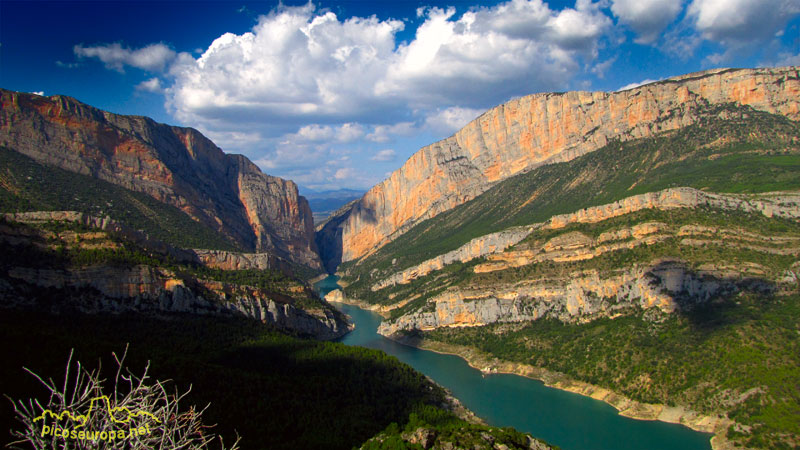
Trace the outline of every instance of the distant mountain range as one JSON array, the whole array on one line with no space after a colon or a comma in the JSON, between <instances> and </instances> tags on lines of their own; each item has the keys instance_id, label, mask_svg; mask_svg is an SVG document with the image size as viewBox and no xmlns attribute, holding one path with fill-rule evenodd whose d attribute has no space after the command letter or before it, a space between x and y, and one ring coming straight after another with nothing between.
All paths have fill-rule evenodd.
<instances>
[{"instance_id":1,"label":"distant mountain range","mask_svg":"<svg viewBox=\"0 0 800 450\"><path fill-rule=\"evenodd\" d=\"M301 187L301 191L308 200L311 209L315 224L321 223L333 213L349 202L360 198L364 195L365 191L361 190L345 189L317 191L310 189Z\"/></svg>"}]
</instances>

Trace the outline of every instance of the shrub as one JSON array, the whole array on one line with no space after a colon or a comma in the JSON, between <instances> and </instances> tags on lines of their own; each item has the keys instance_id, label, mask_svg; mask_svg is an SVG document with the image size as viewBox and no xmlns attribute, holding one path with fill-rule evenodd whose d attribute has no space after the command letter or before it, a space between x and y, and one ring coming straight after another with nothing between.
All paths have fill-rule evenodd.
<instances>
[{"instance_id":1,"label":"shrub","mask_svg":"<svg viewBox=\"0 0 800 450\"><path fill-rule=\"evenodd\" d=\"M208 449L217 438L201 421L204 410L198 410L193 406L181 412L179 404L189 392L169 394L164 382L150 379L147 374L149 363L140 377L123 367L126 352L120 359L113 353L117 368L110 391L103 390L106 379L101 378L101 369L89 370L78 361L73 365L71 352L66 366L62 388L58 388L52 378L47 380L26 368L28 372L41 382L50 394L45 402L33 399L15 401L11 399L17 418L24 426L24 430L11 433L18 440L8 445L13 448L23 448L16 445L25 444L24 448L45 449L57 448L70 449ZM220 437L218 444L222 450L226 448ZM230 449L238 449L238 439Z\"/></svg>"}]
</instances>

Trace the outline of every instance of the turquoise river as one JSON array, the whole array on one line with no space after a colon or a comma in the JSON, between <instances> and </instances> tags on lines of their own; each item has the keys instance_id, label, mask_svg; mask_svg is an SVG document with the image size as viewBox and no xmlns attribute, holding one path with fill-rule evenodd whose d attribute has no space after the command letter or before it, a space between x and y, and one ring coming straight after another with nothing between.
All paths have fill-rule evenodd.
<instances>
[{"instance_id":1,"label":"turquoise river","mask_svg":"<svg viewBox=\"0 0 800 450\"><path fill-rule=\"evenodd\" d=\"M452 392L465 406L493 426L512 426L560 447L564 450L710 450L710 434L696 432L683 426L655 421L634 420L618 415L616 409L600 401L576 394L548 387L539 381L515 375L495 374L485 376L457 356L440 354L403 345L376 334L381 317L375 313L353 306L336 303L336 306L352 318L356 329L339 340L345 344L379 349L412 366ZM336 277L331 276L314 285L323 297L330 290L338 288Z\"/></svg>"}]
</instances>

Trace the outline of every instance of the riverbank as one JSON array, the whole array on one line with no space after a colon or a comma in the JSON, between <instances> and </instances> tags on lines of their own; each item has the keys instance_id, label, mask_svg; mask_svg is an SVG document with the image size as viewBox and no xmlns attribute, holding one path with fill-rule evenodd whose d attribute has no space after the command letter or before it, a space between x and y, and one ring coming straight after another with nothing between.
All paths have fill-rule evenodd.
<instances>
[{"instance_id":1,"label":"riverbank","mask_svg":"<svg viewBox=\"0 0 800 450\"><path fill-rule=\"evenodd\" d=\"M388 318L389 314L389 310L387 310L383 307L374 304L370 304L359 300L346 297L342 289L335 289L327 293L324 297L325 300L329 302L340 303L353 306L379 314L384 318Z\"/></svg>"},{"instance_id":2,"label":"riverbank","mask_svg":"<svg viewBox=\"0 0 800 450\"><path fill-rule=\"evenodd\" d=\"M485 374L501 373L522 376L543 382L546 386L578 394L602 401L614 407L620 415L639 420L656 420L668 423L681 424L693 430L713 434L711 445L713 450L744 450L736 446L726 438L728 428L735 423L726 417L705 415L680 406L674 407L663 405L638 402L608 389L573 379L564 374L524 364L501 360L472 348L418 338L389 338L401 344L443 354L455 355L465 360L469 365Z\"/></svg>"},{"instance_id":3,"label":"riverbank","mask_svg":"<svg viewBox=\"0 0 800 450\"><path fill-rule=\"evenodd\" d=\"M433 384L441 388L445 393L444 405L440 405L454 414L459 418L473 424L484 425L488 425L485 421L465 406L458 398L454 396L450 390L438 383L432 378L426 375L426 378ZM342 289L335 289L328 292L324 297L326 301L336 304L336 303L353 306L362 309L377 312L374 308L370 310L365 303L355 300L348 300L343 294ZM353 326L355 330L355 322Z\"/></svg>"},{"instance_id":4,"label":"riverbank","mask_svg":"<svg viewBox=\"0 0 800 450\"><path fill-rule=\"evenodd\" d=\"M330 275L326 273L322 273L317 276L306 281L309 285L313 286L319 282L325 279Z\"/></svg>"}]
</instances>

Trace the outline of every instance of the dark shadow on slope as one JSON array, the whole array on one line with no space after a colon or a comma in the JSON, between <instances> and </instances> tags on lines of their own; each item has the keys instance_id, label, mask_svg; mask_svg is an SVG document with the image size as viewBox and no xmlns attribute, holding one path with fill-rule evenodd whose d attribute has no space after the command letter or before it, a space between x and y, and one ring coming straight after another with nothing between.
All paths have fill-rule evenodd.
<instances>
[{"instance_id":1,"label":"dark shadow on slope","mask_svg":"<svg viewBox=\"0 0 800 450\"><path fill-rule=\"evenodd\" d=\"M651 269L649 273L653 278L652 282L666 287L665 291L673 298L678 306L678 313L688 318L695 328L709 330L730 324L732 315L727 313L737 306L736 297L744 293L752 293L767 297L775 293L779 288L773 281L762 278L746 276L721 276L705 271L696 271L683 261L668 260L660 262Z\"/></svg>"},{"instance_id":2,"label":"dark shadow on slope","mask_svg":"<svg viewBox=\"0 0 800 450\"><path fill-rule=\"evenodd\" d=\"M404 423L412 409L423 403L438 400L423 376L395 359L378 351L286 336L253 321L174 314L156 318L133 314L109 315L56 315L3 309L0 315L0 357L4 361L0 370L0 392L16 399L42 398L47 395L40 383L23 370L23 365L47 378L61 379L69 350L75 348L75 358L92 369L100 360L103 368L115 368L111 353L124 351L126 344L130 343L126 365L135 373L141 373L147 361L151 361L150 376L160 380L170 379L180 391L192 390L183 407L210 405L203 416L206 424L218 424L212 431L222 435L229 444L238 431L243 449L349 449L360 444L392 422ZM7 430L19 428L9 404L0 409L0 425L5 443L11 441Z\"/></svg>"},{"instance_id":3,"label":"dark shadow on slope","mask_svg":"<svg viewBox=\"0 0 800 450\"><path fill-rule=\"evenodd\" d=\"M333 274L342 261L343 247L342 235L344 223L350 216L356 205L356 201L349 203L334 213L325 220L317 230L315 234L315 240L324 268L328 273Z\"/></svg>"}]
</instances>

